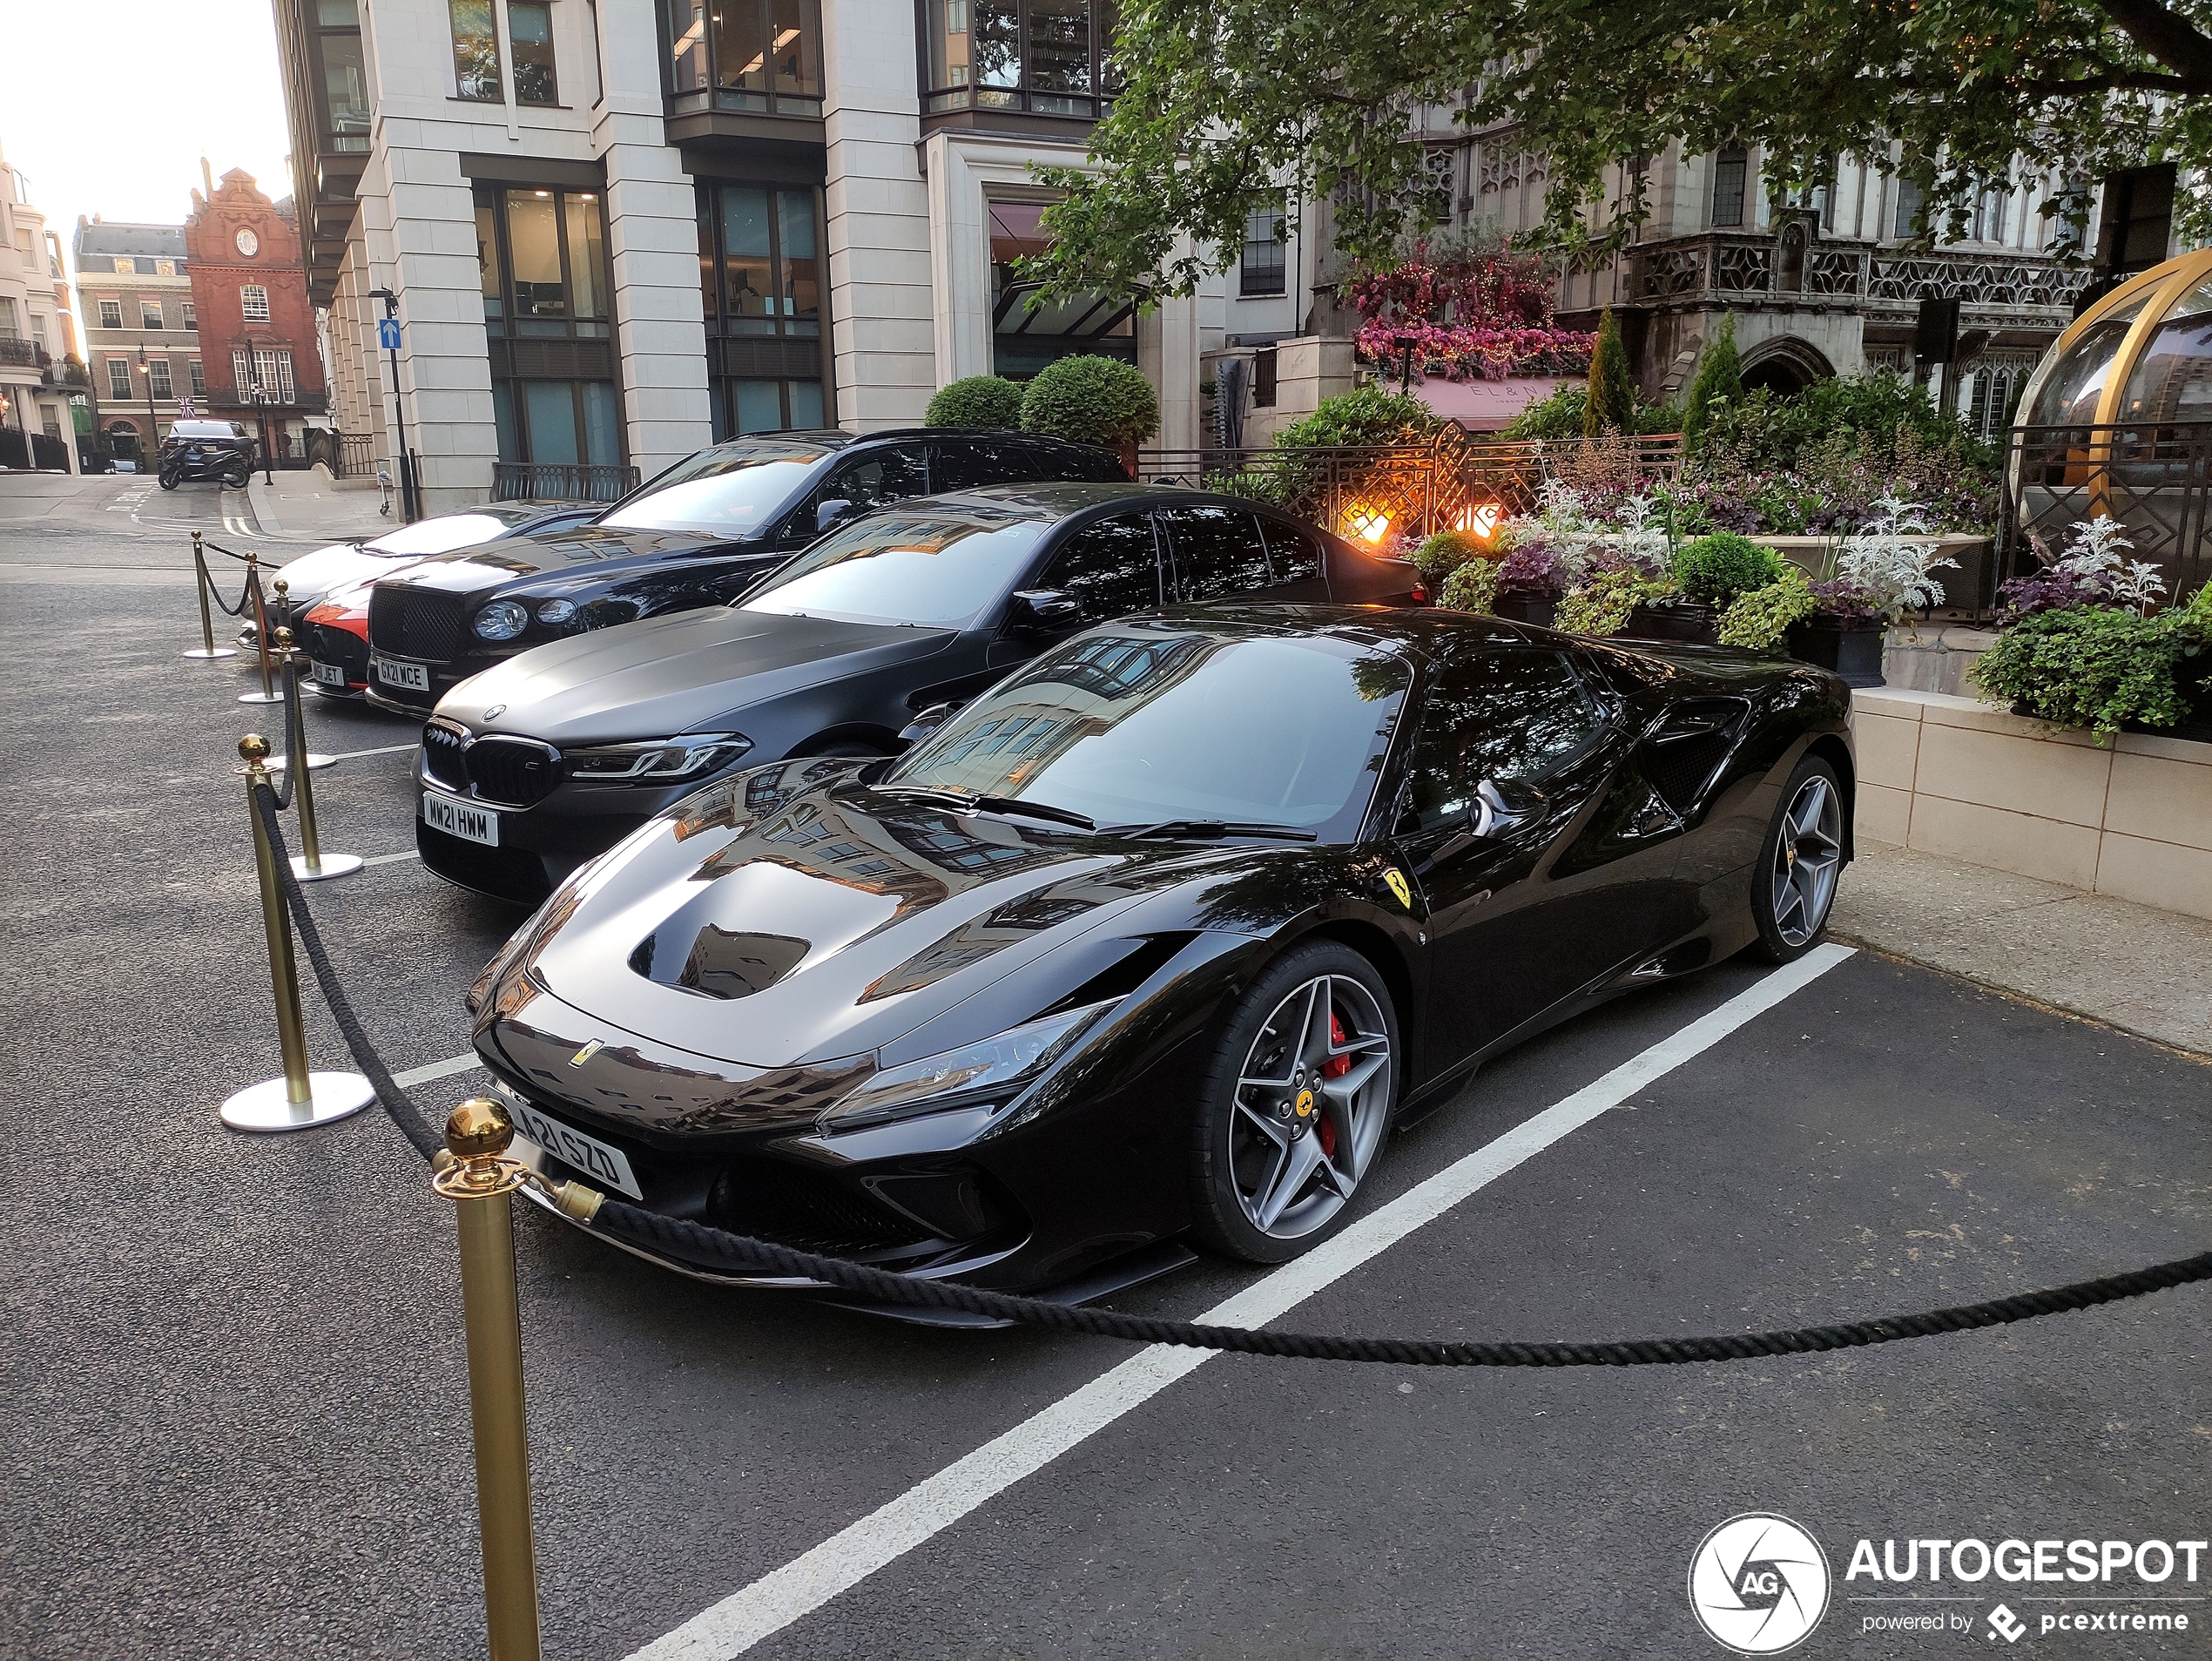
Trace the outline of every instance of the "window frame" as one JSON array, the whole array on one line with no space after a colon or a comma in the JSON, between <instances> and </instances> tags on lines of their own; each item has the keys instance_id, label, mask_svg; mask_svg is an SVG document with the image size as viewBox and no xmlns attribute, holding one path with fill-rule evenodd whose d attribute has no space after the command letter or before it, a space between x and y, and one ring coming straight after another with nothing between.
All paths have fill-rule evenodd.
<instances>
[{"instance_id":1,"label":"window frame","mask_svg":"<svg viewBox=\"0 0 2212 1661\"><path fill-rule=\"evenodd\" d=\"M472 186L472 234L478 227L477 212L488 213L492 236L489 251L480 246L479 304L483 302L482 275L487 256L496 274L498 314L482 314L490 352L493 391L499 431L499 460L525 465L563 465L537 456L531 437L528 387L536 384L567 387L579 457L574 466L627 465L628 429L623 409L620 355L614 350L615 305L604 190L477 179ZM539 327L526 334L520 332L508 202L518 194L550 201L564 302L559 334L543 327L555 319L531 318ZM594 288L605 309L601 316L577 317L574 255L570 233L572 205L585 204L595 217L603 262ZM602 345L608 354L608 375L521 373L516 365L544 348L585 351ZM614 401L615 461L609 463L584 460L589 420L585 387L610 387Z\"/></svg>"},{"instance_id":2,"label":"window frame","mask_svg":"<svg viewBox=\"0 0 2212 1661\"><path fill-rule=\"evenodd\" d=\"M1014 87L982 86L974 80L975 0L916 0L919 88L925 130L934 117L967 112L1018 113L1049 119L1093 121L1108 113L1120 89L1112 74L1111 55L1116 10L1111 0L1083 0L1089 22L1088 91L1077 93L1035 86L1031 78L1036 64L1031 10L1036 0L1002 0L1017 10L1016 37L1020 70ZM968 83L949 84L949 48L942 50L948 64L948 84L936 84L936 63L945 42L954 31L940 28L940 19L954 3L965 7L969 27L961 31L969 41ZM1084 105L1088 108L1060 108L1054 105ZM981 91L993 94L988 98L974 96Z\"/></svg>"},{"instance_id":3,"label":"window frame","mask_svg":"<svg viewBox=\"0 0 2212 1661\"><path fill-rule=\"evenodd\" d=\"M1709 224L1716 230L1740 230L1745 228L1750 204L1750 159L1748 147L1740 144L1723 145L1714 152L1712 185L1709 204ZM1728 167L1735 171L1732 218L1723 219L1723 172Z\"/></svg>"},{"instance_id":4,"label":"window frame","mask_svg":"<svg viewBox=\"0 0 2212 1661\"><path fill-rule=\"evenodd\" d=\"M265 284L242 284L239 289L241 321L268 322L271 319L269 291ZM256 302L250 297L259 295L259 310L255 309Z\"/></svg>"},{"instance_id":5,"label":"window frame","mask_svg":"<svg viewBox=\"0 0 2212 1661\"><path fill-rule=\"evenodd\" d=\"M192 395L199 399L206 396L204 362L202 359L195 358L188 361L188 382Z\"/></svg>"},{"instance_id":6,"label":"window frame","mask_svg":"<svg viewBox=\"0 0 2212 1661\"><path fill-rule=\"evenodd\" d=\"M139 300L141 332L164 332L165 328L165 309L159 299L147 299L142 296Z\"/></svg>"},{"instance_id":7,"label":"window frame","mask_svg":"<svg viewBox=\"0 0 2212 1661\"><path fill-rule=\"evenodd\" d=\"M132 376L132 363L128 358L109 357L105 361L107 366L110 398L118 401L129 401L135 398L135 389Z\"/></svg>"},{"instance_id":8,"label":"window frame","mask_svg":"<svg viewBox=\"0 0 2212 1661\"><path fill-rule=\"evenodd\" d=\"M158 357L148 360L149 392L155 399L171 399L174 397L174 381L169 360L165 357Z\"/></svg>"},{"instance_id":9,"label":"window frame","mask_svg":"<svg viewBox=\"0 0 2212 1661\"><path fill-rule=\"evenodd\" d=\"M122 321L122 302L119 297L113 299L101 298L98 302L99 312L99 328L120 331L124 326ZM109 314L111 309L113 314L111 321Z\"/></svg>"},{"instance_id":10,"label":"window frame","mask_svg":"<svg viewBox=\"0 0 2212 1661\"><path fill-rule=\"evenodd\" d=\"M507 30L510 63L506 66L516 104L537 108L563 108L559 94L556 30L551 0L502 0L507 12ZM543 15L545 25L543 68L545 75L544 97L525 96L523 86L524 61L522 44L515 36L514 19L517 8L528 7Z\"/></svg>"},{"instance_id":11,"label":"window frame","mask_svg":"<svg viewBox=\"0 0 2212 1661\"><path fill-rule=\"evenodd\" d=\"M500 42L499 13L500 0L447 0L448 51L455 80L453 96L456 100L475 103L503 104L507 101L507 66ZM462 51L463 37L459 28L458 9L463 5L483 4L489 17L490 58L489 92L469 91L462 75ZM482 86L482 64L478 64L476 85ZM487 38L472 33L467 38L472 41Z\"/></svg>"},{"instance_id":12,"label":"window frame","mask_svg":"<svg viewBox=\"0 0 2212 1661\"><path fill-rule=\"evenodd\" d=\"M752 39L765 44L762 54L763 90L756 92L739 87L733 78L725 81L720 59L723 31L713 27L714 11L708 0L666 0L661 58L664 88L672 110L679 113L719 111L772 119L819 121L825 117L827 78L823 60L824 35L819 0L794 0L800 9L799 43L803 52L811 42L813 91L779 91L773 65L776 0L718 0L725 8L744 4L759 27ZM698 53L698 78L686 85L676 48L695 26L702 30L697 44L685 48L684 57Z\"/></svg>"},{"instance_id":13,"label":"window frame","mask_svg":"<svg viewBox=\"0 0 2212 1661\"><path fill-rule=\"evenodd\" d=\"M1239 299L1276 298L1288 294L1288 258L1289 251L1287 214L1281 207L1254 209L1247 212L1244 242L1239 253ZM1273 233L1263 241L1254 237L1255 222L1264 218L1271 220ZM1254 263L1253 250L1265 246L1272 258Z\"/></svg>"},{"instance_id":14,"label":"window frame","mask_svg":"<svg viewBox=\"0 0 2212 1661\"><path fill-rule=\"evenodd\" d=\"M371 147L370 127L374 120L373 99L365 111L359 130L339 128L333 115L329 98L328 62L325 44L332 39L352 40L361 58L363 93L367 99L367 64L356 3L353 24L333 24L324 22L320 0L301 0L304 19L314 44L315 74L312 78L313 105L320 148L334 154L367 154Z\"/></svg>"},{"instance_id":15,"label":"window frame","mask_svg":"<svg viewBox=\"0 0 2212 1661\"><path fill-rule=\"evenodd\" d=\"M739 387L749 384L774 386L783 430L800 429L793 388L810 383L819 387L822 425L836 425L834 377L831 348L831 290L827 277L826 205L820 184L777 178L745 179L702 174L694 177L695 214L702 278L699 290L708 343L711 415L716 440L778 429L745 429L739 421ZM811 321L779 312L745 320L756 327L737 328L740 317L728 304L729 242L725 193L732 189L759 191L767 196L770 287L779 294L790 285L789 260L783 245L786 215L780 197L804 194L812 219L816 307ZM815 347L810 374L798 372L790 361L792 347L803 343ZM744 363L745 356L778 358L778 364ZM710 272L713 293L706 293Z\"/></svg>"}]
</instances>

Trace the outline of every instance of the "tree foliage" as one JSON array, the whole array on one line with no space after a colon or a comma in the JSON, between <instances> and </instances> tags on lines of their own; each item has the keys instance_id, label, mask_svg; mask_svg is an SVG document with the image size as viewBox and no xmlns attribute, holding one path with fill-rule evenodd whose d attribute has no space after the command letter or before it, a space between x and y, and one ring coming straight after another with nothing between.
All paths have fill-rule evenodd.
<instances>
[{"instance_id":1,"label":"tree foliage","mask_svg":"<svg viewBox=\"0 0 2212 1661\"><path fill-rule=\"evenodd\" d=\"M1312 5L1302 0L1130 0L1120 10L1114 55L1122 91L1090 140L1103 171L1046 170L1067 197L1046 214L1056 242L1030 266L1053 292L1190 293L1203 275L1234 263L1250 212L1317 199L1331 202L1337 248L1379 263L1411 233L1450 218L1451 188L1407 118L1426 105L1474 127L1516 122L1515 147L1548 156L1545 242L1588 260L1620 248L1652 208L1643 174L1620 170L1622 158L1657 155L1673 140L1698 153L1732 141L1758 147L1770 190L1824 184L1839 155L1871 156L1921 187L1923 233L1961 234L1982 192L2014 184L2016 156L2033 157L2044 208L2079 225L2092 181L2116 167L2172 159L2187 178L2212 165L2212 0L1366 0L1356 6ZM2200 184L2176 207L2184 236L2212 237L2212 209Z\"/></svg>"},{"instance_id":2,"label":"tree foliage","mask_svg":"<svg viewBox=\"0 0 2212 1661\"><path fill-rule=\"evenodd\" d=\"M1688 395L1682 427L1685 452L1694 454L1701 447L1717 407L1734 406L1743 397L1740 355L1736 346L1733 312L1726 314L1700 355Z\"/></svg>"},{"instance_id":3,"label":"tree foliage","mask_svg":"<svg viewBox=\"0 0 2212 1661\"><path fill-rule=\"evenodd\" d=\"M1118 447L1151 437L1159 429L1157 395L1138 368L1122 361L1083 354L1062 358L1047 366L1029 382L1022 400L1020 424L1023 430L1077 442Z\"/></svg>"},{"instance_id":4,"label":"tree foliage","mask_svg":"<svg viewBox=\"0 0 2212 1661\"><path fill-rule=\"evenodd\" d=\"M1020 428L1025 393L1022 384L996 375L974 375L954 381L938 391L931 399L924 416L925 426L1012 429Z\"/></svg>"},{"instance_id":5,"label":"tree foliage","mask_svg":"<svg viewBox=\"0 0 2212 1661\"><path fill-rule=\"evenodd\" d=\"M1591 358L1583 422L1584 436L1595 438L1608 432L1633 433L1636 430L1636 389L1615 317L1609 307L1603 312Z\"/></svg>"}]
</instances>

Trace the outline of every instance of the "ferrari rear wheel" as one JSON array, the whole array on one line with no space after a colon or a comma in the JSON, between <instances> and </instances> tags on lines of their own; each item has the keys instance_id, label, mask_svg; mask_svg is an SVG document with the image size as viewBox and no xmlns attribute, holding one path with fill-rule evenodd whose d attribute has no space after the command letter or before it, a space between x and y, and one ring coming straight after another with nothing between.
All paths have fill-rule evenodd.
<instances>
[{"instance_id":1,"label":"ferrari rear wheel","mask_svg":"<svg viewBox=\"0 0 2212 1661\"><path fill-rule=\"evenodd\" d=\"M1237 1006L1203 1091L1193 1148L1194 1226L1203 1244L1249 1262L1280 1262L1298 1255L1343 1226L1352 1198L1379 1156L1396 1096L1396 1021L1387 989L1367 959L1331 941L1293 949L1260 977Z\"/></svg>"},{"instance_id":2,"label":"ferrari rear wheel","mask_svg":"<svg viewBox=\"0 0 2212 1661\"><path fill-rule=\"evenodd\" d=\"M1842 793L1834 771L1826 761L1810 755L1799 762L1785 789L1783 804L1770 826L1754 877L1753 908L1764 955L1777 963L1795 961L1815 944L1826 927L1843 862Z\"/></svg>"}]
</instances>

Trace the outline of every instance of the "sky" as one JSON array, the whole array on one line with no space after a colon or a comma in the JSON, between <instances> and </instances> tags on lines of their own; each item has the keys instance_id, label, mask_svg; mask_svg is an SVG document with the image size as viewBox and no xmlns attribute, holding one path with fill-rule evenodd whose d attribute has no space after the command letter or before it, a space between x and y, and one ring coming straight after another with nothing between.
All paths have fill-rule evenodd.
<instances>
[{"instance_id":1,"label":"sky","mask_svg":"<svg viewBox=\"0 0 2212 1661\"><path fill-rule=\"evenodd\" d=\"M28 194L68 252L78 217L98 213L106 219L180 224L190 211L190 192L200 185L199 159L206 155L215 176L242 166L273 199L289 194L288 141L271 0L0 0L11 69L0 105L0 149L24 177Z\"/></svg>"}]
</instances>

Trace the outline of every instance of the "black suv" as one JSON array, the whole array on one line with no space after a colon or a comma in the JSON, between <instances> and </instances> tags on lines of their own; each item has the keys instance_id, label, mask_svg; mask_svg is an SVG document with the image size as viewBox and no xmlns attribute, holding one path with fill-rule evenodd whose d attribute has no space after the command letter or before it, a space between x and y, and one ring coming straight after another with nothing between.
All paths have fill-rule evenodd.
<instances>
[{"instance_id":1,"label":"black suv","mask_svg":"<svg viewBox=\"0 0 2212 1661\"><path fill-rule=\"evenodd\" d=\"M427 717L445 692L462 680L526 649L619 623L733 600L837 522L906 498L996 484L1051 482L1128 483L1119 458L1100 449L1010 432L933 429L869 434L802 431L751 436L719 443L678 463L583 525L462 549L425 560L375 584L369 603L369 700L388 709Z\"/></svg>"}]
</instances>

